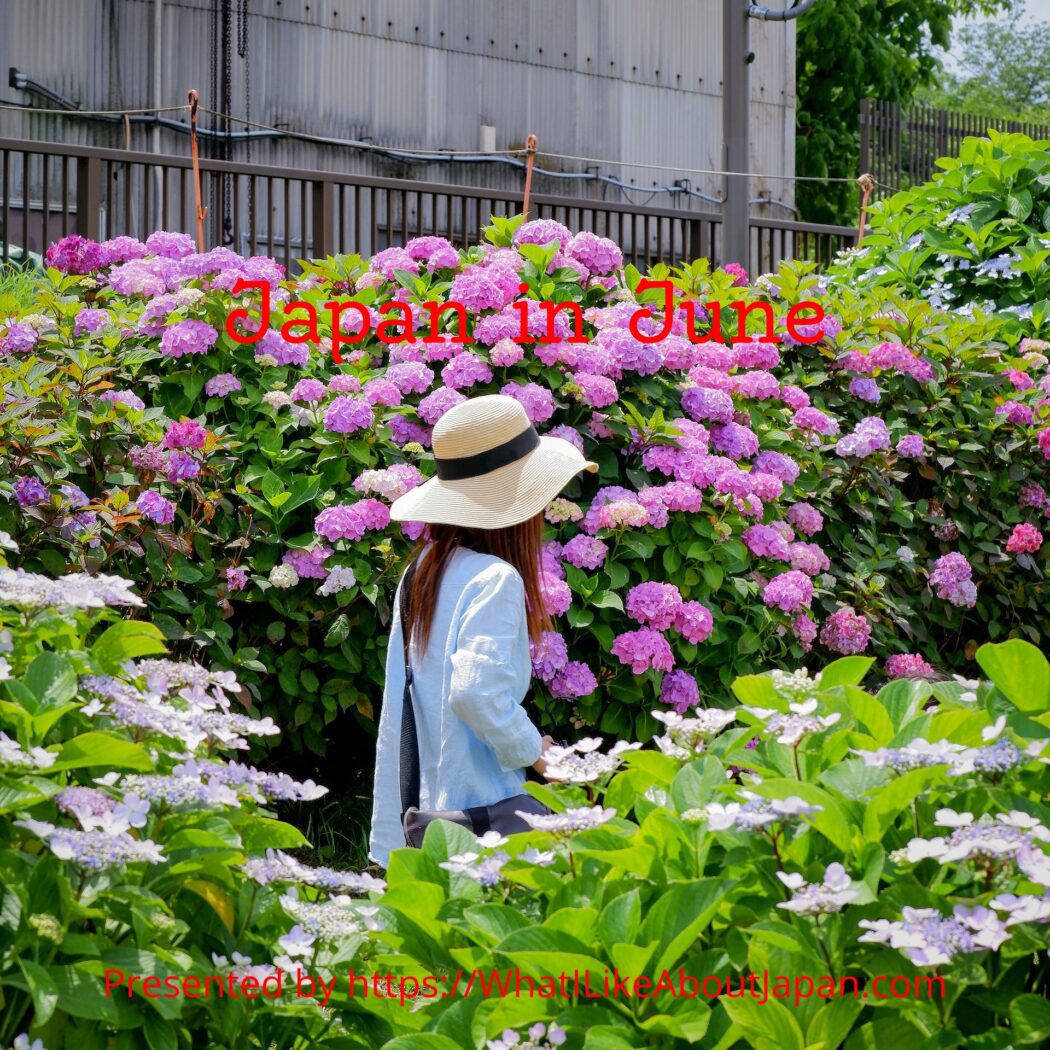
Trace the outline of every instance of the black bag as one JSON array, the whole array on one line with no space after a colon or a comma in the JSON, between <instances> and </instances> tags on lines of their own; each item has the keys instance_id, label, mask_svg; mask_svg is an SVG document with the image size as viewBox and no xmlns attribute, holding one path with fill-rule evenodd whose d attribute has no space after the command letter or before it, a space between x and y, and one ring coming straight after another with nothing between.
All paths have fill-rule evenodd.
<instances>
[{"instance_id":1,"label":"black bag","mask_svg":"<svg viewBox=\"0 0 1050 1050\"><path fill-rule=\"evenodd\" d=\"M506 798L490 805L481 805L461 810L437 811L422 811L418 808L420 785L420 766L417 731L412 696L413 676L409 656L409 638L407 628L408 595L416 565L414 561L406 571L401 583L400 612L404 646L405 684L403 696L399 762L402 821L407 845L419 848L427 826L435 820L444 819L468 828L480 836L491 830L507 835L531 830L526 821L518 815L518 810L536 815L549 814L550 810L531 795L523 793Z\"/></svg>"}]
</instances>

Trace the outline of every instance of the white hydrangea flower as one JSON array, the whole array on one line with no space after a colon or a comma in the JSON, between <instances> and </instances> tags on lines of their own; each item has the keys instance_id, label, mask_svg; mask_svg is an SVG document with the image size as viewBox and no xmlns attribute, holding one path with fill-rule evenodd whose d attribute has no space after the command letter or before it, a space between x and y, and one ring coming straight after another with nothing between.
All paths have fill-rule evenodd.
<instances>
[{"instance_id":1,"label":"white hydrangea flower","mask_svg":"<svg viewBox=\"0 0 1050 1050\"><path fill-rule=\"evenodd\" d=\"M842 865L836 862L826 868L824 879L821 883L806 883L798 873L789 874L777 871L777 876L783 884L793 891L790 901L778 903L778 907L802 915L812 916L836 913L857 897L858 892L851 889L852 881Z\"/></svg>"},{"instance_id":2,"label":"white hydrangea flower","mask_svg":"<svg viewBox=\"0 0 1050 1050\"><path fill-rule=\"evenodd\" d=\"M299 575L291 565L280 564L273 567L269 574L269 580L272 585L280 589L288 589L293 587L299 583Z\"/></svg>"}]
</instances>

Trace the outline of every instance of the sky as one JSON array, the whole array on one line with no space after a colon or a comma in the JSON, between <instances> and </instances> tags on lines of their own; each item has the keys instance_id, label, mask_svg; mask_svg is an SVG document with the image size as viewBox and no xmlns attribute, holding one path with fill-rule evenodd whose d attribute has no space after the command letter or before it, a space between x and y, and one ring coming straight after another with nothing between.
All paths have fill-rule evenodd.
<instances>
[{"instance_id":1,"label":"sky","mask_svg":"<svg viewBox=\"0 0 1050 1050\"><path fill-rule=\"evenodd\" d=\"M1024 14L1020 20L1020 24L1035 22L1050 22L1050 0L1026 0ZM961 50L957 35L956 35L951 49L945 57L945 64L950 69L957 68L956 62ZM957 21L956 27L966 24L974 24L1003 18L1008 16L1001 14L992 18L980 17Z\"/></svg>"}]
</instances>

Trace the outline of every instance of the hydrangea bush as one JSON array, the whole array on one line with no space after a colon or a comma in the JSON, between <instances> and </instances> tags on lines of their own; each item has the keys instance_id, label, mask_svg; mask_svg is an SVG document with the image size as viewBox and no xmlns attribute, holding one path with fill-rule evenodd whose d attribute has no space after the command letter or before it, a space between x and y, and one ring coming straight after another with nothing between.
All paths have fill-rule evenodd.
<instances>
[{"instance_id":1,"label":"hydrangea bush","mask_svg":"<svg viewBox=\"0 0 1050 1050\"><path fill-rule=\"evenodd\" d=\"M991 129L988 138L965 138L958 156L937 161L942 170L928 183L901 192L874 205L863 247L848 251L833 272L851 282L894 287L907 294L922 297L937 307L970 314L999 315L1007 341L1014 347L1025 335L1045 338L1050 324L1050 170L1050 143L1015 133L1005 134ZM1013 372L1027 374L1033 371L1022 350L1012 361Z\"/></svg>"},{"instance_id":2,"label":"hydrangea bush","mask_svg":"<svg viewBox=\"0 0 1050 1050\"><path fill-rule=\"evenodd\" d=\"M106 574L49 577L0 566L0 1046L17 1050L109 1048L164 1050L194 1046L306 1046L329 1025L314 1005L281 1004L256 1016L245 998L165 998L119 988L106 995L106 972L163 979L182 974L263 980L296 954L302 931L333 915L342 921L339 944L313 952L335 965L362 944L355 931L375 922L369 899L385 885L371 875L309 867L283 851L306 845L301 832L273 815L278 802L317 800L327 789L244 761L249 742L280 732L271 719L255 717L233 673L168 659L160 630L123 614L143 605L127 580ZM280 878L292 890L281 897L269 887Z\"/></svg>"},{"instance_id":3,"label":"hydrangea bush","mask_svg":"<svg viewBox=\"0 0 1050 1050\"><path fill-rule=\"evenodd\" d=\"M59 574L72 567L135 578L153 620L179 650L235 669L263 713L278 720L296 744L321 752L344 711L371 725L381 685L386 633L397 572L420 526L389 524L389 502L433 472L429 431L462 398L498 390L519 398L539 430L572 440L600 465L599 474L578 479L550 509L543 565L547 603L558 624L535 651L537 693L563 736L586 730L644 739L659 727L650 713L721 693L757 660L782 664L866 652L906 656L938 668L963 666L983 640L1021 634L1038 643L1046 600L1045 477L1049 443L1046 359L1032 351L1027 384L1018 384L991 322L954 315L886 290L831 286L801 264L751 282L739 266L711 273L704 261L647 275L674 288L670 319L661 288L646 288L612 242L547 221L494 220L486 243L458 253L442 238L419 238L365 260L351 256L308 263L293 281L269 258L245 259L222 247L199 255L188 236L166 233L94 244L72 237L53 246L35 307L15 310L0 329L3 467L0 525L19 538L23 566ZM388 345L374 333L407 335L405 303L419 326L430 324L422 303L463 303L466 331L452 310L441 313L438 335ZM573 342L567 311L556 312L550 342L543 301L580 306L586 342ZM789 335L784 319L803 301L819 302L826 318ZM233 339L224 325L233 312L241 335L259 330L263 289L272 303L270 326L253 345ZM330 301L360 303L342 314L340 365L331 354ZM642 307L653 313L638 333L670 329L664 340L644 343L629 325ZM705 335L716 309L721 323L704 343L686 337L687 315ZM749 338L737 342L734 303L746 304ZM535 343L517 343L522 310ZM761 341L767 312L780 343ZM367 321L370 334L347 346ZM257 287L233 295L240 279Z\"/></svg>"},{"instance_id":4,"label":"hydrangea bush","mask_svg":"<svg viewBox=\"0 0 1050 1050\"><path fill-rule=\"evenodd\" d=\"M553 812L530 820L534 830L508 838L435 821L419 850L395 850L385 878L306 863L301 834L272 816L275 799L316 799L325 789L238 761L249 739L277 731L271 720L252 717L233 674L165 658L159 630L121 615L141 602L127 580L105 574L50 577L0 567L0 1046L24 1050L327 1047L331 1050L684 1047L923 1046L996 1048L1041 1044L1050 1034L1046 1000L1050 873L1048 789L1050 663L1023 640L982 647L976 658L992 681L899 679L872 693L860 687L874 660L847 656L814 673L778 671L735 680L736 705L657 712L661 731L650 746L588 738L551 750L548 784L528 786ZM251 998L199 994L208 978L257 993Z\"/></svg>"}]
</instances>

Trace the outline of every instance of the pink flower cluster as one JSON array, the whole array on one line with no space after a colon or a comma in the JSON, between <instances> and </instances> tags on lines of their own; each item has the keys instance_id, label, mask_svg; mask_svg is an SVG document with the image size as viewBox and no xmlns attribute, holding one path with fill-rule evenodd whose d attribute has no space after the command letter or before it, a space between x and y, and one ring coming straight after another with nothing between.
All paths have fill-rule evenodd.
<instances>
[{"instance_id":1,"label":"pink flower cluster","mask_svg":"<svg viewBox=\"0 0 1050 1050\"><path fill-rule=\"evenodd\" d=\"M871 632L871 626L865 616L848 607L843 607L828 617L820 631L820 641L830 649L841 654L849 655L863 652L867 646Z\"/></svg>"},{"instance_id":2,"label":"pink flower cluster","mask_svg":"<svg viewBox=\"0 0 1050 1050\"><path fill-rule=\"evenodd\" d=\"M936 674L936 669L919 654L893 654L886 660L885 671L887 677L892 679L907 678L934 678Z\"/></svg>"},{"instance_id":3,"label":"pink flower cluster","mask_svg":"<svg viewBox=\"0 0 1050 1050\"><path fill-rule=\"evenodd\" d=\"M1044 537L1038 528L1028 523L1022 523L1015 526L1007 542L1006 549L1009 553L1036 553L1042 545Z\"/></svg>"}]
</instances>

